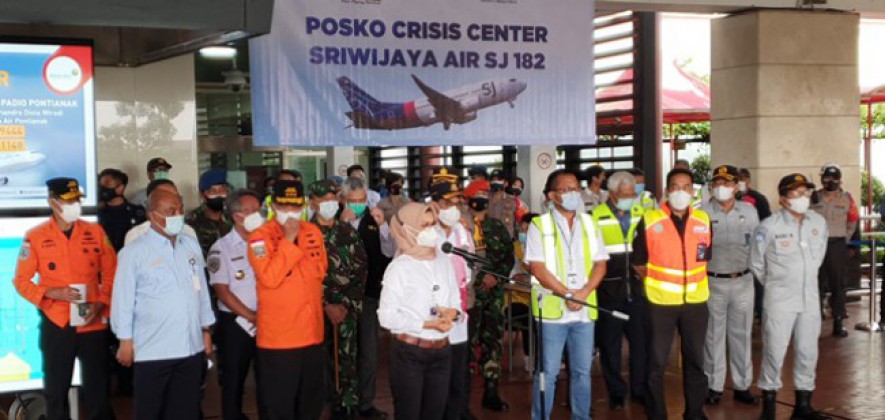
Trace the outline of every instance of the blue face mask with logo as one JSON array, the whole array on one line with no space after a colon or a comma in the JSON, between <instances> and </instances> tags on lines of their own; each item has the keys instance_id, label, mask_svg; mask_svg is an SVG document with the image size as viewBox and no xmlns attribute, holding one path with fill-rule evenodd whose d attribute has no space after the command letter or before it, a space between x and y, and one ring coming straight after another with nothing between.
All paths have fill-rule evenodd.
<instances>
[{"instance_id":1,"label":"blue face mask with logo","mask_svg":"<svg viewBox=\"0 0 885 420\"><path fill-rule=\"evenodd\" d=\"M367 203L348 203L347 205L349 209L355 213L356 217L360 217L364 214L367 207Z\"/></svg>"},{"instance_id":2,"label":"blue face mask with logo","mask_svg":"<svg viewBox=\"0 0 885 420\"><path fill-rule=\"evenodd\" d=\"M628 211L632 208L634 199L632 198L622 198L617 201L616 206L620 211Z\"/></svg>"}]
</instances>

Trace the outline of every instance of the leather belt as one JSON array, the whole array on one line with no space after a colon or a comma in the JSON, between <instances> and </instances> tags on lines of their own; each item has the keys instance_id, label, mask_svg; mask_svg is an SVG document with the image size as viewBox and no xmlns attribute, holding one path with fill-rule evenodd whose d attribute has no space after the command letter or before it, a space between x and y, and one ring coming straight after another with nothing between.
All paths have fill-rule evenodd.
<instances>
[{"instance_id":1,"label":"leather belt","mask_svg":"<svg viewBox=\"0 0 885 420\"><path fill-rule=\"evenodd\" d=\"M708 277L721 278L726 278L733 279L742 277L750 273L749 269L740 272L732 273L720 273L708 272Z\"/></svg>"},{"instance_id":2,"label":"leather belt","mask_svg":"<svg viewBox=\"0 0 885 420\"><path fill-rule=\"evenodd\" d=\"M449 344L448 338L436 339L438 340L426 339L417 337L406 334L396 334L394 336L398 341L424 349L441 349Z\"/></svg>"}]
</instances>

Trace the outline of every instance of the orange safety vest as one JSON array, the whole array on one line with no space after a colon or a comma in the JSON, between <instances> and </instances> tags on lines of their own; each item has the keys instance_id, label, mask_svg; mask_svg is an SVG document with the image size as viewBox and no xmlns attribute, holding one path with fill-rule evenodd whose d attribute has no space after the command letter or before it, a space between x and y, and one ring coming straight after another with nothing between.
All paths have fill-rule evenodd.
<instances>
[{"instance_id":1,"label":"orange safety vest","mask_svg":"<svg viewBox=\"0 0 885 420\"><path fill-rule=\"evenodd\" d=\"M710 217L703 211L689 207L684 234L680 236L672 219L670 206L666 204L661 209L648 210L644 216L648 261L646 265L647 275L644 282L647 296L650 302L659 305L681 305L687 303L702 303L707 301L709 296L706 255L711 245Z\"/></svg>"},{"instance_id":2,"label":"orange safety vest","mask_svg":"<svg viewBox=\"0 0 885 420\"><path fill-rule=\"evenodd\" d=\"M294 349L322 343L324 339L323 299L323 284L328 266L327 255L322 234L318 227L308 222L301 222L296 243L289 242L284 237L282 227L274 219L249 235L248 256L256 276L258 305L256 344L261 349Z\"/></svg>"}]
</instances>

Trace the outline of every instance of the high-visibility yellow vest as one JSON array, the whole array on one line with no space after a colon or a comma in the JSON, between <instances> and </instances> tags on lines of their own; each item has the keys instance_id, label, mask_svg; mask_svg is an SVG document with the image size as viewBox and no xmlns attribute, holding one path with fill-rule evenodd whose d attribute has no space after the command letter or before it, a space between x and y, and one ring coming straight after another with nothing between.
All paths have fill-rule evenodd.
<instances>
[{"instance_id":1,"label":"high-visibility yellow vest","mask_svg":"<svg viewBox=\"0 0 885 420\"><path fill-rule=\"evenodd\" d=\"M639 198L639 205L640 205L647 210L651 210L656 209L657 203L653 196L648 191L644 191Z\"/></svg>"},{"instance_id":2,"label":"high-visibility yellow vest","mask_svg":"<svg viewBox=\"0 0 885 420\"><path fill-rule=\"evenodd\" d=\"M553 274L565 285L567 279L565 258L563 247L562 235L557 233L558 229L553 214L549 212L534 219L533 222L540 232L546 267L549 272ZM588 215L580 212L575 215L580 219L583 238L583 251L584 265L589 279L592 274L593 262L592 258L596 250L595 236L593 219ZM543 319L559 319L563 316L566 304L564 300L552 295L548 294L542 299ZM535 317L539 317L538 291L532 288L532 309ZM595 290L587 297L587 302L595 307L597 303L596 291ZM596 320L599 312L593 308L587 308L590 320ZM539 283L537 279L533 278L533 283ZM569 234L567 231L561 234Z\"/></svg>"},{"instance_id":3,"label":"high-visibility yellow vest","mask_svg":"<svg viewBox=\"0 0 885 420\"><path fill-rule=\"evenodd\" d=\"M596 207L593 211L592 216L602 234L608 254L621 254L633 251L632 246L632 242L635 235L635 230L647 209L641 205L635 204L630 210L630 225L626 237L623 233L621 225L617 217L606 202Z\"/></svg>"},{"instance_id":4,"label":"high-visibility yellow vest","mask_svg":"<svg viewBox=\"0 0 885 420\"><path fill-rule=\"evenodd\" d=\"M709 293L707 271L707 262L698 256L701 250L709 251L711 244L710 217L703 211L689 207L684 234L681 238L672 220L669 205L665 204L661 209L648 211L644 214L645 234L648 257L645 285L646 294L650 302L659 305L681 305L687 303L700 303L708 301Z\"/></svg>"}]
</instances>

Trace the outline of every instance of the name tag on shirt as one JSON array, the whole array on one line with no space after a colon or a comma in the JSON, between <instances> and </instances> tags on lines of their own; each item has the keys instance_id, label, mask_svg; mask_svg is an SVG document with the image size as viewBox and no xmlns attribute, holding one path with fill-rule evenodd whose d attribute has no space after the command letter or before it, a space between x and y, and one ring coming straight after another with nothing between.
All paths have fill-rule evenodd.
<instances>
[{"instance_id":1,"label":"name tag on shirt","mask_svg":"<svg viewBox=\"0 0 885 420\"><path fill-rule=\"evenodd\" d=\"M193 274L191 279L192 281L192 285L195 291L195 292L199 292L201 289L201 282L199 277L197 274Z\"/></svg>"}]
</instances>

